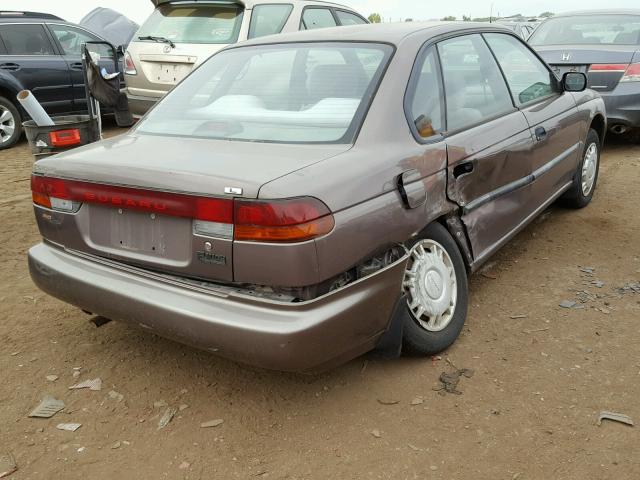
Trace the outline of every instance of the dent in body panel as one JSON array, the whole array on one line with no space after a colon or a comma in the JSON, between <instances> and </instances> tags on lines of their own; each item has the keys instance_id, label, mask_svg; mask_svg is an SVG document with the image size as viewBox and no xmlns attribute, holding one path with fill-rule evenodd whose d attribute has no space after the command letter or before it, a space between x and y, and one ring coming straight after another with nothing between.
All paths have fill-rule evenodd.
<instances>
[{"instance_id":1,"label":"dent in body panel","mask_svg":"<svg viewBox=\"0 0 640 480\"><path fill-rule=\"evenodd\" d=\"M456 207L447 200L445 191L446 171L442 170L421 180L427 193L427 200L421 207L413 209L404 208L399 191L390 192L335 214L336 226L332 234L316 240L321 278L329 278L339 274L365 260L396 244L404 243L416 235L430 223L453 210Z\"/></svg>"}]
</instances>

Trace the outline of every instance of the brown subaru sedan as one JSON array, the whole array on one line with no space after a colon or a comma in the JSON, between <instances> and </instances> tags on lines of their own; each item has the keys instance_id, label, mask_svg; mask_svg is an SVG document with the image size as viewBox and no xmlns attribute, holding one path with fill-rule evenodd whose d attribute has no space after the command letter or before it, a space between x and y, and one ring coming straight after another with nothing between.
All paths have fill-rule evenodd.
<instances>
[{"instance_id":1,"label":"brown subaru sedan","mask_svg":"<svg viewBox=\"0 0 640 480\"><path fill-rule=\"evenodd\" d=\"M583 73L568 73L559 79L522 40L502 26L481 24L407 23L320 30L264 38L226 48L196 69L125 135L36 162L32 178L34 208L43 241L28 252L31 275L41 289L88 312L123 321L236 360L272 369L307 371L325 369L377 348L389 353L434 354L452 345L464 325L468 306L467 276L556 199L573 208L586 207L594 193L606 120L602 98L587 89Z\"/></svg>"}]
</instances>

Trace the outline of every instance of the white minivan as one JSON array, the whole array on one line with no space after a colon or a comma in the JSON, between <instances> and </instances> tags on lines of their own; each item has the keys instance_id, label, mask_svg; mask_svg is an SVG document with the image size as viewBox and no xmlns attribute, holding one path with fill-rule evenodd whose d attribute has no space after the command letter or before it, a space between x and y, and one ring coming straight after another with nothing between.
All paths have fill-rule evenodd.
<instances>
[{"instance_id":1,"label":"white minivan","mask_svg":"<svg viewBox=\"0 0 640 480\"><path fill-rule=\"evenodd\" d=\"M366 19L348 7L321 1L293 0L280 2L272 0L244 0L222 1L196 0L152 0L155 10L134 36L126 51L124 62L125 69L126 91L132 113L138 117L142 115L197 66L226 46L243 40L292 31L368 23Z\"/></svg>"}]
</instances>

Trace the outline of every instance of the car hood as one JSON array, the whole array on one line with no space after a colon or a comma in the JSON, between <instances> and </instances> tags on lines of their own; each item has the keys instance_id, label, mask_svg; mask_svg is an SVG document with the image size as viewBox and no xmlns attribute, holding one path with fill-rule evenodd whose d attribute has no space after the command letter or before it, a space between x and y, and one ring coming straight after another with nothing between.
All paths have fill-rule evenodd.
<instances>
[{"instance_id":1,"label":"car hood","mask_svg":"<svg viewBox=\"0 0 640 480\"><path fill-rule=\"evenodd\" d=\"M227 187L242 188L242 197L257 198L262 185L283 176L349 150L352 145L327 145L277 144L161 136L131 133L39 160L34 167L34 172L57 177L85 180L90 182L139 187L163 191L184 192L215 196L223 196Z\"/></svg>"},{"instance_id":2,"label":"car hood","mask_svg":"<svg viewBox=\"0 0 640 480\"><path fill-rule=\"evenodd\" d=\"M631 45L549 45L541 46L533 45L533 47L538 53L548 64L557 65L561 64L574 65L576 64L585 65L604 63L619 64L630 64L638 47ZM567 54L569 59L565 60Z\"/></svg>"}]
</instances>

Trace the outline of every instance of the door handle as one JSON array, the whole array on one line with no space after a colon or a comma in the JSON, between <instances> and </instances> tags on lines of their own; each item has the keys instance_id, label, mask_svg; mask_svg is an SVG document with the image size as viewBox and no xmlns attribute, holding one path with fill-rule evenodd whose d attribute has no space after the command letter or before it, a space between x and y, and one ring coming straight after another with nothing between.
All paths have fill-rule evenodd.
<instances>
[{"instance_id":1,"label":"door handle","mask_svg":"<svg viewBox=\"0 0 640 480\"><path fill-rule=\"evenodd\" d=\"M15 71L19 70L21 68L19 64L13 63L2 63L4 64L0 64L0 69L4 70Z\"/></svg>"},{"instance_id":2,"label":"door handle","mask_svg":"<svg viewBox=\"0 0 640 480\"><path fill-rule=\"evenodd\" d=\"M547 132L545 128L540 126L535 129L535 133L536 139L537 141L541 141L547 138Z\"/></svg>"},{"instance_id":3,"label":"door handle","mask_svg":"<svg viewBox=\"0 0 640 480\"><path fill-rule=\"evenodd\" d=\"M454 167L453 171L453 175L455 179L457 179L465 175L472 173L474 169L474 164L471 162L464 162Z\"/></svg>"},{"instance_id":4,"label":"door handle","mask_svg":"<svg viewBox=\"0 0 640 480\"><path fill-rule=\"evenodd\" d=\"M72 70L79 71L83 70L83 63L81 62L71 63L70 67Z\"/></svg>"}]
</instances>

